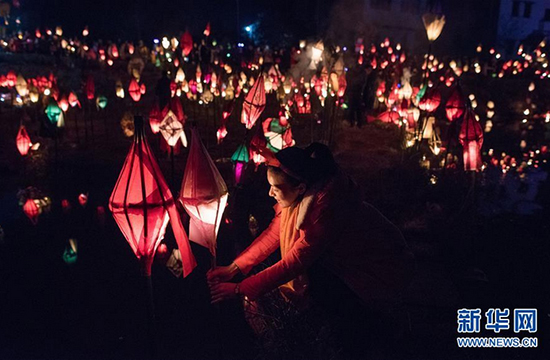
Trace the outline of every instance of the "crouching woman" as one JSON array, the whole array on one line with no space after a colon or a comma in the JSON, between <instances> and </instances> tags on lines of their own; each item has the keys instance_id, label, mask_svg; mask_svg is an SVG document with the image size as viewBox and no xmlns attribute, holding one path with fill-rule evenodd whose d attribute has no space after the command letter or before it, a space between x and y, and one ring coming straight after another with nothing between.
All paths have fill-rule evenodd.
<instances>
[{"instance_id":1,"label":"crouching woman","mask_svg":"<svg viewBox=\"0 0 550 360\"><path fill-rule=\"evenodd\" d=\"M357 342L365 333L361 329L375 330L376 326L383 326L383 315L399 304L401 293L410 282L414 270L414 260L400 231L376 209L362 201L359 189L352 179L339 170L328 149L322 144L313 144L305 150L295 147L284 149L275 155L279 164L268 168L267 177L270 187L269 195L277 201L275 208L276 215L267 229L228 266L214 268L207 275L213 303L241 296L252 301L277 288L288 301L321 307L334 317L341 319L347 334L343 336L344 341ZM273 265L238 283L229 282L237 273L247 274L279 248L282 258Z\"/></svg>"}]
</instances>

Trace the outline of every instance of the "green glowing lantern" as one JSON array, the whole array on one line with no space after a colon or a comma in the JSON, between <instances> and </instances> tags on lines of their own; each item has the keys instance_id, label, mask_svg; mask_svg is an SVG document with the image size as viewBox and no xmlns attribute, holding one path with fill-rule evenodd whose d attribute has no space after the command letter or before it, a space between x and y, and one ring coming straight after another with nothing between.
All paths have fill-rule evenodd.
<instances>
[{"instance_id":1,"label":"green glowing lantern","mask_svg":"<svg viewBox=\"0 0 550 360\"><path fill-rule=\"evenodd\" d=\"M234 163L234 167L235 183L239 184L242 178L243 173L246 165L249 161L249 152L245 144L241 144L232 156L231 159Z\"/></svg>"},{"instance_id":2,"label":"green glowing lantern","mask_svg":"<svg viewBox=\"0 0 550 360\"><path fill-rule=\"evenodd\" d=\"M59 121L62 111L59 106L56 103L52 102L46 107L45 112L47 116L51 123L55 124Z\"/></svg>"},{"instance_id":3,"label":"green glowing lantern","mask_svg":"<svg viewBox=\"0 0 550 360\"><path fill-rule=\"evenodd\" d=\"M70 238L72 239L69 239L69 243L66 247L62 257L63 257L63 259L67 265L72 265L76 263L77 257L77 241L78 240Z\"/></svg>"},{"instance_id":4,"label":"green glowing lantern","mask_svg":"<svg viewBox=\"0 0 550 360\"><path fill-rule=\"evenodd\" d=\"M249 161L249 153L247 148L245 144L241 144L234 153L230 159L234 162L239 162L248 163Z\"/></svg>"},{"instance_id":5,"label":"green glowing lantern","mask_svg":"<svg viewBox=\"0 0 550 360\"><path fill-rule=\"evenodd\" d=\"M98 109L105 109L108 103L108 99L104 96L98 96L96 100L96 105Z\"/></svg>"}]
</instances>

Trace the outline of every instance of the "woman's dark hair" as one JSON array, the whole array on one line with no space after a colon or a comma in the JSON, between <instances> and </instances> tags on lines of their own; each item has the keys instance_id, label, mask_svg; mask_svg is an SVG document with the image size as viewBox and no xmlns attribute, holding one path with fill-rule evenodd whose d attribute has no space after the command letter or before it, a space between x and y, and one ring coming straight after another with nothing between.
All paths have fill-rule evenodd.
<instances>
[{"instance_id":1,"label":"woman's dark hair","mask_svg":"<svg viewBox=\"0 0 550 360\"><path fill-rule=\"evenodd\" d=\"M312 160L312 166L316 173L316 176L318 180L335 175L338 170L338 166L333 157L331 150L325 145L321 143L315 142L307 147L304 151Z\"/></svg>"},{"instance_id":2,"label":"woman's dark hair","mask_svg":"<svg viewBox=\"0 0 550 360\"><path fill-rule=\"evenodd\" d=\"M290 147L282 150L275 154L275 155L281 166L275 171L284 173L291 184L295 184L304 183L308 185L316 181L315 173L313 167L313 162L310 156L303 149L296 147Z\"/></svg>"},{"instance_id":3,"label":"woman's dark hair","mask_svg":"<svg viewBox=\"0 0 550 360\"><path fill-rule=\"evenodd\" d=\"M275 156L280 163L280 167L270 167L268 168L276 174L284 176L286 181L293 186L297 186L301 183L305 183L308 186L318 181L334 175L338 170L338 166L335 161L330 150L327 146L320 143L313 143L305 149L301 149L297 147L286 148L278 152Z\"/></svg>"}]
</instances>

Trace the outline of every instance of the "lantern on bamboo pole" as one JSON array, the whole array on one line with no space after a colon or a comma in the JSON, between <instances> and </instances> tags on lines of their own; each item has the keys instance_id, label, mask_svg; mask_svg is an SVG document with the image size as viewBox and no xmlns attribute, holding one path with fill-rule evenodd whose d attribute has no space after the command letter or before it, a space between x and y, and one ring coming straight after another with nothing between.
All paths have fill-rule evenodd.
<instances>
[{"instance_id":1,"label":"lantern on bamboo pole","mask_svg":"<svg viewBox=\"0 0 550 360\"><path fill-rule=\"evenodd\" d=\"M109 201L109 207L117 224L137 257L141 265L142 275L144 275L148 291L148 312L150 347L153 356L155 347L153 331L154 321L154 307L151 277L151 268L157 248L164 237L168 223L170 222L181 255L183 277L189 275L195 266L196 262L191 250L187 235L183 227L174 199L149 146L145 137L144 131L143 118L136 116L134 120L135 126L135 133L133 142Z\"/></svg>"},{"instance_id":2,"label":"lantern on bamboo pole","mask_svg":"<svg viewBox=\"0 0 550 360\"><path fill-rule=\"evenodd\" d=\"M476 119L473 109L469 109L465 112L459 135L459 140L463 147L463 153L464 171L480 171L482 166L481 149L484 137L482 128L480 124Z\"/></svg>"},{"instance_id":3,"label":"lantern on bamboo pole","mask_svg":"<svg viewBox=\"0 0 550 360\"><path fill-rule=\"evenodd\" d=\"M87 99L90 100L94 99L95 95L95 84L92 75L88 75L87 80L85 86L85 91Z\"/></svg>"},{"instance_id":4,"label":"lantern on bamboo pole","mask_svg":"<svg viewBox=\"0 0 550 360\"><path fill-rule=\"evenodd\" d=\"M135 116L134 120L135 128L134 141L127 156L117 182L110 198L109 206L118 225L142 266L144 276L150 276L155 251L163 238L169 221L175 237L183 259L183 273L185 277L192 271L196 264L189 245L188 239L176 208L174 199L170 191L144 135L143 126L143 118Z\"/></svg>"},{"instance_id":5,"label":"lantern on bamboo pole","mask_svg":"<svg viewBox=\"0 0 550 360\"><path fill-rule=\"evenodd\" d=\"M422 19L426 32L428 40L430 44L434 42L441 34L445 24L445 16L442 14L438 14L431 12L423 14Z\"/></svg>"},{"instance_id":6,"label":"lantern on bamboo pole","mask_svg":"<svg viewBox=\"0 0 550 360\"><path fill-rule=\"evenodd\" d=\"M265 108L266 104L265 87L263 75L259 75L258 79L256 81L248 93L243 103L243 107L241 117L241 123L245 124L247 129L251 129Z\"/></svg>"},{"instance_id":7,"label":"lantern on bamboo pole","mask_svg":"<svg viewBox=\"0 0 550 360\"><path fill-rule=\"evenodd\" d=\"M129 87L128 91L133 101L138 102L140 101L142 95L144 95L146 91L146 88L144 84L139 85L137 81L134 79L132 79L129 85Z\"/></svg>"},{"instance_id":8,"label":"lantern on bamboo pole","mask_svg":"<svg viewBox=\"0 0 550 360\"><path fill-rule=\"evenodd\" d=\"M193 41L191 35L187 30L182 36L180 41L180 45L182 50L182 54L185 58L189 55L193 48Z\"/></svg>"},{"instance_id":9,"label":"lantern on bamboo pole","mask_svg":"<svg viewBox=\"0 0 550 360\"><path fill-rule=\"evenodd\" d=\"M16 138L16 142L17 148L20 153L22 156L26 156L28 153L32 144L29 136L24 126L25 125L21 125L18 133Z\"/></svg>"},{"instance_id":10,"label":"lantern on bamboo pole","mask_svg":"<svg viewBox=\"0 0 550 360\"><path fill-rule=\"evenodd\" d=\"M457 85L447 102L445 108L447 117L451 122L459 118L463 115L466 108L466 100L463 94L459 85Z\"/></svg>"},{"instance_id":11,"label":"lantern on bamboo pole","mask_svg":"<svg viewBox=\"0 0 550 360\"><path fill-rule=\"evenodd\" d=\"M25 214L29 219L33 225L36 225L37 223L40 210L38 206L34 200L30 198L28 198L24 204L23 207L23 211Z\"/></svg>"},{"instance_id":12,"label":"lantern on bamboo pole","mask_svg":"<svg viewBox=\"0 0 550 360\"><path fill-rule=\"evenodd\" d=\"M248 149L245 144L241 144L233 154L231 159L234 164L234 169L235 183L238 184L240 183L244 170L250 159L249 157L249 153Z\"/></svg>"},{"instance_id":13,"label":"lantern on bamboo pole","mask_svg":"<svg viewBox=\"0 0 550 360\"><path fill-rule=\"evenodd\" d=\"M192 134L191 146L186 166L179 199L185 209L190 216L189 234L190 240L209 249L213 259L213 266L215 266L216 250L216 239L228 196L228 191L225 183L214 163L200 139L199 134L197 129L193 129Z\"/></svg>"}]
</instances>

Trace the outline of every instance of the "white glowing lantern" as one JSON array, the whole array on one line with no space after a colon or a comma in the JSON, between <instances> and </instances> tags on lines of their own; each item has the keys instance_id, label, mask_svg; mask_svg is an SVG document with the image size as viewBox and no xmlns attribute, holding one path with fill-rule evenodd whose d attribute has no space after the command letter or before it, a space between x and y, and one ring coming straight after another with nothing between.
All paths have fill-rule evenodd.
<instances>
[{"instance_id":1,"label":"white glowing lantern","mask_svg":"<svg viewBox=\"0 0 550 360\"><path fill-rule=\"evenodd\" d=\"M411 84L408 82L406 82L399 91L399 95L400 99L404 99L408 100L411 98L413 91Z\"/></svg>"},{"instance_id":2,"label":"white glowing lantern","mask_svg":"<svg viewBox=\"0 0 550 360\"><path fill-rule=\"evenodd\" d=\"M431 42L435 41L440 35L442 31L445 24L445 16L432 13L427 13L422 16L422 18L428 39Z\"/></svg>"},{"instance_id":3,"label":"white glowing lantern","mask_svg":"<svg viewBox=\"0 0 550 360\"><path fill-rule=\"evenodd\" d=\"M535 90L535 83L533 82L531 82L528 88L528 91L531 92Z\"/></svg>"},{"instance_id":4,"label":"white glowing lantern","mask_svg":"<svg viewBox=\"0 0 550 360\"><path fill-rule=\"evenodd\" d=\"M324 49L324 45L322 41L318 41L311 49L311 61L312 59L311 65L314 69L315 68L321 59Z\"/></svg>"},{"instance_id":5,"label":"white glowing lantern","mask_svg":"<svg viewBox=\"0 0 550 360\"><path fill-rule=\"evenodd\" d=\"M182 68L179 68L177 72L176 73L176 79L175 77L176 83L183 83L183 82L185 79L185 74Z\"/></svg>"},{"instance_id":6,"label":"white glowing lantern","mask_svg":"<svg viewBox=\"0 0 550 360\"><path fill-rule=\"evenodd\" d=\"M486 121L485 125L484 132L489 133L492 129L493 125L492 120L490 120L490 119Z\"/></svg>"},{"instance_id":7,"label":"white glowing lantern","mask_svg":"<svg viewBox=\"0 0 550 360\"><path fill-rule=\"evenodd\" d=\"M174 38L171 39L171 45L172 49L176 49L178 47L179 43L178 39L174 37Z\"/></svg>"},{"instance_id":8,"label":"white glowing lantern","mask_svg":"<svg viewBox=\"0 0 550 360\"><path fill-rule=\"evenodd\" d=\"M15 88L18 94L22 97L24 97L28 95L29 93L29 91L27 83L23 76L19 74L17 77L16 81Z\"/></svg>"},{"instance_id":9,"label":"white glowing lantern","mask_svg":"<svg viewBox=\"0 0 550 360\"><path fill-rule=\"evenodd\" d=\"M183 126L183 124L179 121L174 113L170 110L164 118L159 127L160 132L167 142L171 147L175 146L180 138L184 147L187 147L187 141Z\"/></svg>"},{"instance_id":10,"label":"white glowing lantern","mask_svg":"<svg viewBox=\"0 0 550 360\"><path fill-rule=\"evenodd\" d=\"M115 88L116 92L116 96L119 98L124 98L125 96L124 88L120 80L119 79L116 83Z\"/></svg>"},{"instance_id":11,"label":"white glowing lantern","mask_svg":"<svg viewBox=\"0 0 550 360\"><path fill-rule=\"evenodd\" d=\"M216 241L224 210L227 202L228 192L227 186L199 137L198 131L194 129L192 135L192 142L188 158L181 188L179 200L190 217L189 234L190 240L209 249L211 254L215 259L216 253Z\"/></svg>"},{"instance_id":12,"label":"white glowing lantern","mask_svg":"<svg viewBox=\"0 0 550 360\"><path fill-rule=\"evenodd\" d=\"M168 49L170 46L170 42L168 38L167 37L163 37L161 44L164 49Z\"/></svg>"},{"instance_id":13,"label":"white glowing lantern","mask_svg":"<svg viewBox=\"0 0 550 360\"><path fill-rule=\"evenodd\" d=\"M426 121L425 128L424 126L423 136L421 136L425 139L430 139L432 138L435 131L434 132L435 117L431 116Z\"/></svg>"}]
</instances>

